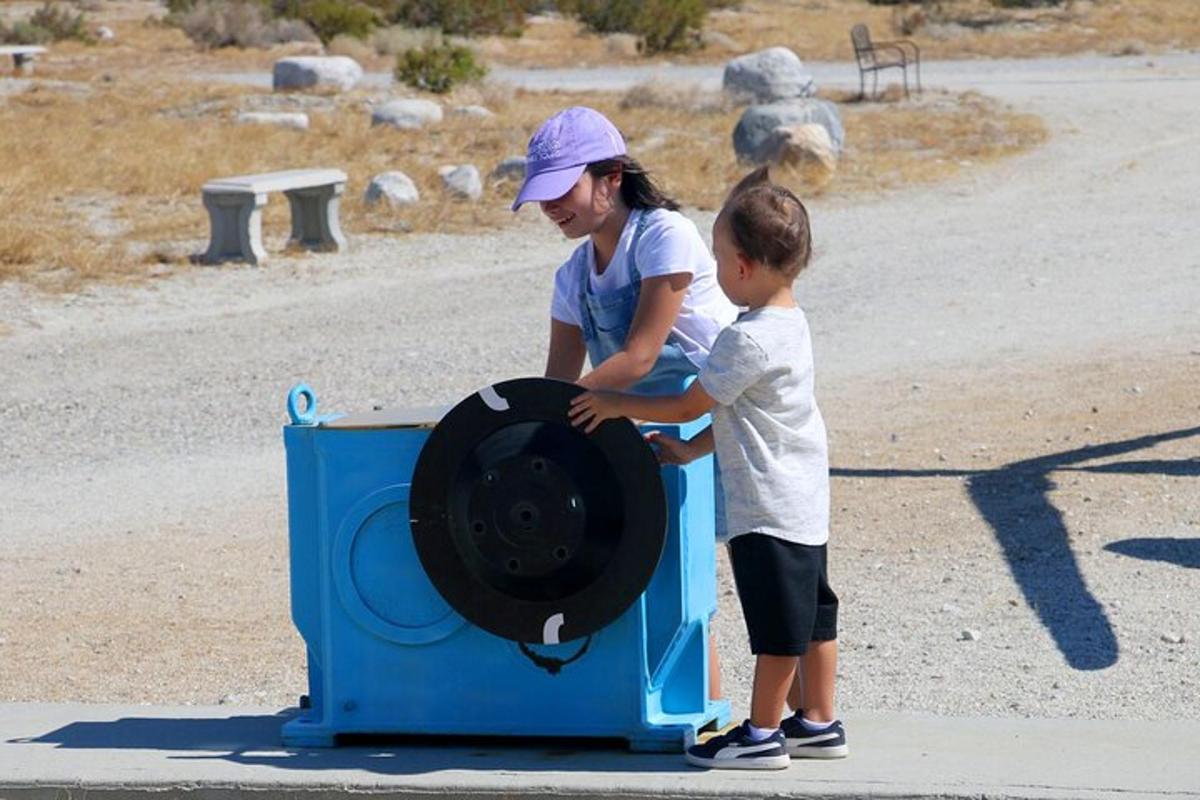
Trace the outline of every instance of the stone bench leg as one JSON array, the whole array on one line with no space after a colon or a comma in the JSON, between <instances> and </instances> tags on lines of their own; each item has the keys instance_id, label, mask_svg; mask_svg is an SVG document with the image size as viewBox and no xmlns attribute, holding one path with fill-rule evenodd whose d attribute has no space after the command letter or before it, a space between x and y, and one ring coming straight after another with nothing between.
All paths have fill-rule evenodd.
<instances>
[{"instance_id":1,"label":"stone bench leg","mask_svg":"<svg viewBox=\"0 0 1200 800\"><path fill-rule=\"evenodd\" d=\"M340 228L339 211L340 197L344 190L344 182L323 186L285 191L291 208L292 231L289 243L307 248L334 251L340 251L346 249L346 239Z\"/></svg>"},{"instance_id":2,"label":"stone bench leg","mask_svg":"<svg viewBox=\"0 0 1200 800\"><path fill-rule=\"evenodd\" d=\"M214 263L232 259L245 260L256 265L265 262L266 253L262 243L261 230L262 209L268 199L265 193L232 192L225 193L203 192L203 201L210 218L210 242L205 257L205 262Z\"/></svg>"},{"instance_id":3,"label":"stone bench leg","mask_svg":"<svg viewBox=\"0 0 1200 800\"><path fill-rule=\"evenodd\" d=\"M17 73L28 76L33 74L33 70L35 55L29 54L13 54L14 68Z\"/></svg>"}]
</instances>

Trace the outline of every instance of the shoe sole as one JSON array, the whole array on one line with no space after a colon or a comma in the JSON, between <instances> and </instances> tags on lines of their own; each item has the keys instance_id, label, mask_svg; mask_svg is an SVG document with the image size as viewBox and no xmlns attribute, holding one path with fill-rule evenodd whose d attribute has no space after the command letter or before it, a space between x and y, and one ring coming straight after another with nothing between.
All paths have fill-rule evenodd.
<instances>
[{"instance_id":1,"label":"shoe sole","mask_svg":"<svg viewBox=\"0 0 1200 800\"><path fill-rule=\"evenodd\" d=\"M757 770L786 769L790 764L791 758L787 755L750 759L708 759L695 756L689 753L685 753L685 758L688 763L694 766L715 769Z\"/></svg>"},{"instance_id":2,"label":"shoe sole","mask_svg":"<svg viewBox=\"0 0 1200 800\"><path fill-rule=\"evenodd\" d=\"M834 759L848 757L848 745L839 745L830 747L820 748L809 746L799 746L788 748L788 753L791 758L828 759Z\"/></svg>"}]
</instances>

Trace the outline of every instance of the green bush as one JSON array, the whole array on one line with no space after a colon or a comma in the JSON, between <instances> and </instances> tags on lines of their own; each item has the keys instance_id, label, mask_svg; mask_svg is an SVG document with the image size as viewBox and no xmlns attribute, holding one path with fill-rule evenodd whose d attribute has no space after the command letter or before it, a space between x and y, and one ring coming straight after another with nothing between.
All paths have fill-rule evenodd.
<instances>
[{"instance_id":1,"label":"green bush","mask_svg":"<svg viewBox=\"0 0 1200 800\"><path fill-rule=\"evenodd\" d=\"M476 60L474 52L468 47L446 44L438 46L429 46L419 49L410 49L398 55L395 75L397 80L417 89L438 93L445 93L459 83L479 80L487 74L487 68Z\"/></svg>"},{"instance_id":2,"label":"green bush","mask_svg":"<svg viewBox=\"0 0 1200 800\"><path fill-rule=\"evenodd\" d=\"M530 3L522 0L370 0L376 4L386 4L385 11L390 21L414 28L437 28L447 34L464 36L493 34L519 35L524 26L525 12Z\"/></svg>"},{"instance_id":3,"label":"green bush","mask_svg":"<svg viewBox=\"0 0 1200 800\"><path fill-rule=\"evenodd\" d=\"M570 0L559 5L574 12L590 30L599 33L625 32L640 36L644 52L651 53L692 49L696 46L708 9L707 0Z\"/></svg>"},{"instance_id":4,"label":"green bush","mask_svg":"<svg viewBox=\"0 0 1200 800\"><path fill-rule=\"evenodd\" d=\"M323 44L327 44L338 35L351 36L360 39L366 38L378 23L378 18L373 10L361 4L344 2L340 0L307 0L300 5L298 13L286 15L302 20L314 31Z\"/></svg>"},{"instance_id":5,"label":"green bush","mask_svg":"<svg viewBox=\"0 0 1200 800\"><path fill-rule=\"evenodd\" d=\"M68 7L47 2L27 19L18 21L10 28L0 23L0 42L12 44L40 45L51 42L71 39L86 42L93 42L83 13L73 14Z\"/></svg>"}]
</instances>

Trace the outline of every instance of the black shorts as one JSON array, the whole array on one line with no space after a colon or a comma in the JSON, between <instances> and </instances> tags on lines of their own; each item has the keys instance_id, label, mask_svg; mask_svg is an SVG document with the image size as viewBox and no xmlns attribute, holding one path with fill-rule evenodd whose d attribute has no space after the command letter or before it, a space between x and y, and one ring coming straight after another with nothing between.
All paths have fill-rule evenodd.
<instances>
[{"instance_id":1,"label":"black shorts","mask_svg":"<svg viewBox=\"0 0 1200 800\"><path fill-rule=\"evenodd\" d=\"M828 584L826 546L802 545L755 532L734 537L729 544L729 551L738 594L746 621L752 652L756 655L803 655L811 641L836 640L838 598Z\"/></svg>"}]
</instances>

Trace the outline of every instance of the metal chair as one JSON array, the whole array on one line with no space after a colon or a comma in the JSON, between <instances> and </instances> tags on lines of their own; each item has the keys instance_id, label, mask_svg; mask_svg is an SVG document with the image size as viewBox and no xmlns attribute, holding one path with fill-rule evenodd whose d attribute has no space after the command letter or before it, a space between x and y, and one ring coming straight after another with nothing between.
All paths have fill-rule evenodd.
<instances>
[{"instance_id":1,"label":"metal chair","mask_svg":"<svg viewBox=\"0 0 1200 800\"><path fill-rule=\"evenodd\" d=\"M873 79L872 97L878 97L878 72L884 69L893 68L901 69L903 76L903 85L906 98L910 96L907 69L909 64L914 64L917 92L922 92L920 77L920 51L915 43L907 39L882 42L872 42L868 28L865 24L857 24L851 30L850 34L860 74L860 91L859 100L865 98L865 74L871 72ZM888 54L882 61L878 55L882 53Z\"/></svg>"}]
</instances>

